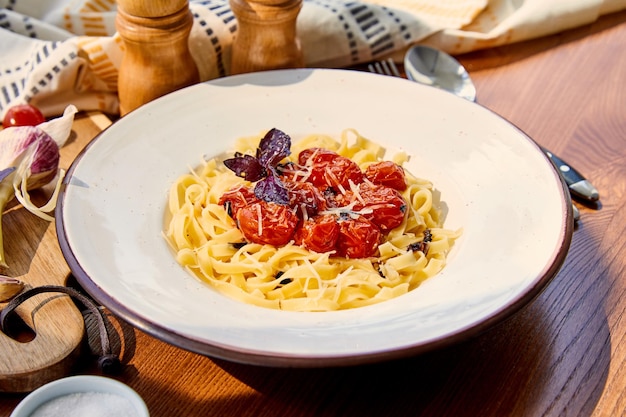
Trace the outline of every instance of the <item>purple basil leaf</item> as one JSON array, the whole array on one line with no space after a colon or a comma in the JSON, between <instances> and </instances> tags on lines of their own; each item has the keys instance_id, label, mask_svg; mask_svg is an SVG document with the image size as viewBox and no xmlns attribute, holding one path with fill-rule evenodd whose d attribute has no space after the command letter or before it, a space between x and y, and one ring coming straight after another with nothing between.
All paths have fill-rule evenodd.
<instances>
[{"instance_id":1,"label":"purple basil leaf","mask_svg":"<svg viewBox=\"0 0 626 417\"><path fill-rule=\"evenodd\" d=\"M248 155L237 154L234 158L224 160L224 165L234 172L238 176L243 178L251 182L255 182L261 179L267 175L266 171L255 157Z\"/></svg>"},{"instance_id":2,"label":"purple basil leaf","mask_svg":"<svg viewBox=\"0 0 626 417\"><path fill-rule=\"evenodd\" d=\"M266 169L277 166L280 161L291 154L290 150L291 140L289 135L273 127L261 140L257 152L257 158L259 163Z\"/></svg>"},{"instance_id":3,"label":"purple basil leaf","mask_svg":"<svg viewBox=\"0 0 626 417\"><path fill-rule=\"evenodd\" d=\"M255 196L260 199L267 202L272 202L283 205L289 205L289 194L287 189L279 178L272 175L270 175L262 180L257 182L254 189Z\"/></svg>"}]
</instances>

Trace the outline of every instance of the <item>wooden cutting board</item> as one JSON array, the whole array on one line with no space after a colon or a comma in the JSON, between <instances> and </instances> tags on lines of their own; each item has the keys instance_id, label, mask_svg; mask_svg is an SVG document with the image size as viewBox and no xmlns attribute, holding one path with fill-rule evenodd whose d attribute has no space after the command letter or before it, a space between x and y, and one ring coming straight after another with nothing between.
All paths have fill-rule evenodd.
<instances>
[{"instance_id":1,"label":"wooden cutting board","mask_svg":"<svg viewBox=\"0 0 626 417\"><path fill-rule=\"evenodd\" d=\"M29 392L48 382L69 375L81 353L85 332L82 314L68 295L48 293L35 296L22 304L16 311L20 319L11 322L20 323L21 337L14 339L0 331L0 392ZM26 283L27 288L45 285L66 285L71 273L59 247L54 224L38 218L13 200L2 217L5 254L9 268L0 268L0 274L20 279ZM67 169L87 143L111 123L110 119L98 112L76 114L71 136L61 151L61 167ZM51 192L50 186L32 194L33 201L40 204L47 200ZM1 310L7 303L0 303Z\"/></svg>"}]
</instances>

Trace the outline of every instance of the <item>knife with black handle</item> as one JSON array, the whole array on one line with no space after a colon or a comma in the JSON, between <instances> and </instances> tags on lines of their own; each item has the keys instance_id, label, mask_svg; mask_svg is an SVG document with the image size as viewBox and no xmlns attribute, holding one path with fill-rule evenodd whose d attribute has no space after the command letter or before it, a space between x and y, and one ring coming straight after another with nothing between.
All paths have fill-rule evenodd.
<instances>
[{"instance_id":1,"label":"knife with black handle","mask_svg":"<svg viewBox=\"0 0 626 417\"><path fill-rule=\"evenodd\" d=\"M589 202L597 202L599 199L599 192L583 175L566 162L545 148L542 148L543 152L547 155L556 167L564 179L572 195Z\"/></svg>"}]
</instances>

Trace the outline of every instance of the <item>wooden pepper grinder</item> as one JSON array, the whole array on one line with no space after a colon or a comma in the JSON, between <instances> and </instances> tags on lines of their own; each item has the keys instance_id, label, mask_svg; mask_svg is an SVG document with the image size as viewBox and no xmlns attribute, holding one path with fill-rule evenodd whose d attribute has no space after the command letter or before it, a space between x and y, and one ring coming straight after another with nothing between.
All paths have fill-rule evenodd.
<instances>
[{"instance_id":1,"label":"wooden pepper grinder","mask_svg":"<svg viewBox=\"0 0 626 417\"><path fill-rule=\"evenodd\" d=\"M237 19L238 24L236 36L232 45L231 73L234 74L274 69L304 67L304 60L296 30L296 20L302 5L302 0L230 0L230 6Z\"/></svg>"},{"instance_id":2,"label":"wooden pepper grinder","mask_svg":"<svg viewBox=\"0 0 626 417\"><path fill-rule=\"evenodd\" d=\"M118 0L116 27L120 36L124 40L125 49L119 70L118 85L118 92L120 104L120 112L122 116L142 105L156 98L181 88L199 82L199 73L188 47L188 39L193 20L189 7L188 0Z\"/></svg>"}]
</instances>

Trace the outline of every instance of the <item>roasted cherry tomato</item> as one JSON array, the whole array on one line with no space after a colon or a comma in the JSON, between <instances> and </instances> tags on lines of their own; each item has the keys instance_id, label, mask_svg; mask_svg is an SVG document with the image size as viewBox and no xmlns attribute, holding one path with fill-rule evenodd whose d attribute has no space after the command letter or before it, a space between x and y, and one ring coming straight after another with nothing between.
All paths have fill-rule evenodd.
<instances>
[{"instance_id":1,"label":"roasted cherry tomato","mask_svg":"<svg viewBox=\"0 0 626 417\"><path fill-rule=\"evenodd\" d=\"M397 164L391 161L383 161L369 165L366 169L365 174L366 178L370 180L373 184L382 185L401 191L405 190L407 186L405 178L405 174L403 168Z\"/></svg>"},{"instance_id":2,"label":"roasted cherry tomato","mask_svg":"<svg viewBox=\"0 0 626 417\"><path fill-rule=\"evenodd\" d=\"M377 186L373 187L365 183L361 183L358 188L360 198L357 198L353 210L360 212L367 219L371 221L375 224L384 232L388 231L398 226L403 222L407 208L407 204L399 192L395 189L383 186Z\"/></svg>"},{"instance_id":3,"label":"roasted cherry tomato","mask_svg":"<svg viewBox=\"0 0 626 417\"><path fill-rule=\"evenodd\" d=\"M299 164L307 167L309 171L309 176L307 181L322 189L329 187L336 189L340 186L348 189L350 180L356 184L362 183L364 176L360 168L355 162L332 151L319 148L311 148L302 151L299 155Z\"/></svg>"},{"instance_id":4,"label":"roasted cherry tomato","mask_svg":"<svg viewBox=\"0 0 626 417\"><path fill-rule=\"evenodd\" d=\"M377 249L381 237L381 233L379 228L364 217L360 216L355 219L349 218L338 221L339 229L339 234L336 246L338 255L350 258L366 258L374 255Z\"/></svg>"},{"instance_id":5,"label":"roasted cherry tomato","mask_svg":"<svg viewBox=\"0 0 626 417\"><path fill-rule=\"evenodd\" d=\"M289 191L289 196L290 200L289 205L296 210L298 214L304 217L302 210L306 210L306 217L314 216L320 211L325 209L326 206L324 197L321 191L312 184L307 182L296 182L287 180L283 180L283 182Z\"/></svg>"},{"instance_id":6,"label":"roasted cherry tomato","mask_svg":"<svg viewBox=\"0 0 626 417\"><path fill-rule=\"evenodd\" d=\"M298 162L300 166L304 166L311 165L313 162L312 157L314 156L326 154L331 155L337 155L337 153L333 151L327 149L321 148L308 148L301 151L298 156Z\"/></svg>"},{"instance_id":7,"label":"roasted cherry tomato","mask_svg":"<svg viewBox=\"0 0 626 417\"><path fill-rule=\"evenodd\" d=\"M365 181L357 186L356 193L350 189L344 193L329 194L327 203L328 207L350 207L353 213L361 215L375 224L384 232L386 232L397 227L403 222L407 208L407 204L401 194L395 189L383 186L372 186Z\"/></svg>"},{"instance_id":8,"label":"roasted cherry tomato","mask_svg":"<svg viewBox=\"0 0 626 417\"><path fill-rule=\"evenodd\" d=\"M14 105L8 109L5 115L2 123L3 127L20 126L35 126L45 121L45 118L39 109L29 104Z\"/></svg>"},{"instance_id":9,"label":"roasted cherry tomato","mask_svg":"<svg viewBox=\"0 0 626 417\"><path fill-rule=\"evenodd\" d=\"M302 222L295 235L295 243L315 252L322 253L334 250L339 234L339 226L334 215L324 215L314 217Z\"/></svg>"},{"instance_id":10,"label":"roasted cherry tomato","mask_svg":"<svg viewBox=\"0 0 626 417\"><path fill-rule=\"evenodd\" d=\"M235 220L237 216L237 213L241 208L258 201L252 189L251 189L241 185L230 190L223 194L218 202L219 204L224 206L230 216Z\"/></svg>"},{"instance_id":11,"label":"roasted cherry tomato","mask_svg":"<svg viewBox=\"0 0 626 417\"><path fill-rule=\"evenodd\" d=\"M258 201L241 208L237 212L236 218L239 228L247 241L262 244L268 244L276 246L281 246L287 244L292 238L299 220L297 216L290 207L270 202Z\"/></svg>"}]
</instances>

